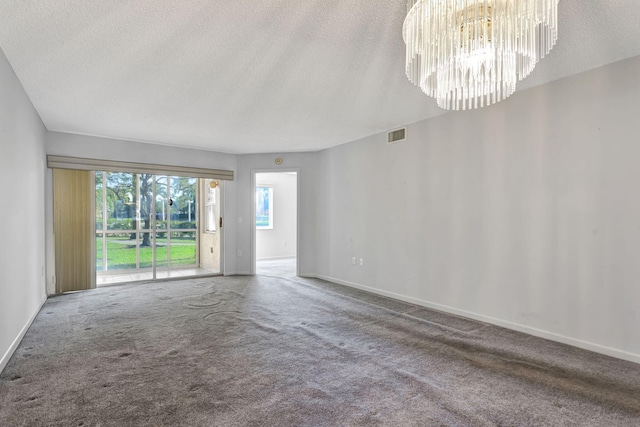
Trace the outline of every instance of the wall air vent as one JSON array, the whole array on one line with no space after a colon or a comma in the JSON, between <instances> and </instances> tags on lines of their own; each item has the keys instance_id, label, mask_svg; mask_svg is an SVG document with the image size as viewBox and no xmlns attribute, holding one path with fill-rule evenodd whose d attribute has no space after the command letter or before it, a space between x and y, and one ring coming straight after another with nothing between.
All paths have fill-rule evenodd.
<instances>
[{"instance_id":1,"label":"wall air vent","mask_svg":"<svg viewBox=\"0 0 640 427\"><path fill-rule=\"evenodd\" d=\"M395 130L390 132L388 132L388 144L391 144L396 143L402 141L406 139L406 128L402 128L402 129Z\"/></svg>"}]
</instances>

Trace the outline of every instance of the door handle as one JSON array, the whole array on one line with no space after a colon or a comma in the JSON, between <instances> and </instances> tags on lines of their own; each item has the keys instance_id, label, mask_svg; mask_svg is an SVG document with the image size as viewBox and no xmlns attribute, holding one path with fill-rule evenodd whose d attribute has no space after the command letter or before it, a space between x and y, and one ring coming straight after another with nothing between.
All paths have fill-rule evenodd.
<instances>
[{"instance_id":1,"label":"door handle","mask_svg":"<svg viewBox=\"0 0 640 427\"><path fill-rule=\"evenodd\" d=\"M223 217L220 217L219 220L219 227L222 228L223 226Z\"/></svg>"}]
</instances>

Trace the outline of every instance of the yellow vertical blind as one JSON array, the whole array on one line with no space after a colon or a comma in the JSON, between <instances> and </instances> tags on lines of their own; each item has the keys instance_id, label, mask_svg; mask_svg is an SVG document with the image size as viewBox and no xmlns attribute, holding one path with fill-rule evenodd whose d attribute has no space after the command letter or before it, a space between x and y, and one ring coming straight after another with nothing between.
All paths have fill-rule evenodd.
<instances>
[{"instance_id":1,"label":"yellow vertical blind","mask_svg":"<svg viewBox=\"0 0 640 427\"><path fill-rule=\"evenodd\" d=\"M54 224L55 246L56 288L57 293L90 289L95 287L95 276L93 267L91 241L96 230L92 230L91 195L91 176L89 171L77 170L53 169L54 197Z\"/></svg>"}]
</instances>

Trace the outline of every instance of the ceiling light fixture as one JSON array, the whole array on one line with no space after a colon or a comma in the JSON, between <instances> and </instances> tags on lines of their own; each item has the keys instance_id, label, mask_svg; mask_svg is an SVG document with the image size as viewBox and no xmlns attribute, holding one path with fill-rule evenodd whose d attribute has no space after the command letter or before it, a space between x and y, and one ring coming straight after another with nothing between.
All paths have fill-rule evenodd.
<instances>
[{"instance_id":1,"label":"ceiling light fixture","mask_svg":"<svg viewBox=\"0 0 640 427\"><path fill-rule=\"evenodd\" d=\"M557 12L559 0L408 0L408 11L403 27L403 37L406 44L406 74L410 81L420 87L424 93L435 98L439 107L450 110L470 109L492 104L507 98L515 91L517 82L530 74L537 62L551 50L557 39Z\"/></svg>"}]
</instances>

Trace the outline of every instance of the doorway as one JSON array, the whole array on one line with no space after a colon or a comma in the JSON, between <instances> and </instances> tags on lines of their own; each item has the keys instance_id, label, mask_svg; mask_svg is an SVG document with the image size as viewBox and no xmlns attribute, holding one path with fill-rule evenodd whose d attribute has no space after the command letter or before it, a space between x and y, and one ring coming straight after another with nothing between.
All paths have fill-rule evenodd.
<instances>
[{"instance_id":1,"label":"doorway","mask_svg":"<svg viewBox=\"0 0 640 427\"><path fill-rule=\"evenodd\" d=\"M96 282L98 286L119 283L220 274L221 258L221 235L220 222L221 182L217 180L178 176L139 173L99 171L94 173L95 214Z\"/></svg>"},{"instance_id":2,"label":"doorway","mask_svg":"<svg viewBox=\"0 0 640 427\"><path fill-rule=\"evenodd\" d=\"M253 228L254 240L254 273L259 274L285 276L297 276L298 238L298 170L272 172L268 171L254 172L255 216L255 224Z\"/></svg>"}]
</instances>

